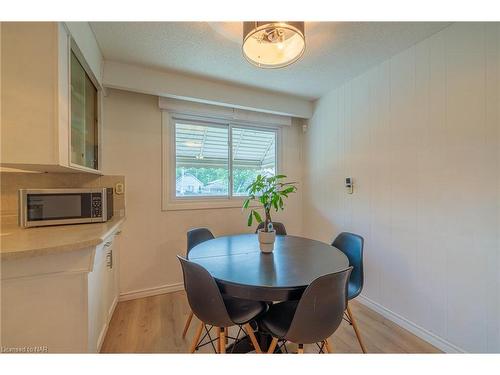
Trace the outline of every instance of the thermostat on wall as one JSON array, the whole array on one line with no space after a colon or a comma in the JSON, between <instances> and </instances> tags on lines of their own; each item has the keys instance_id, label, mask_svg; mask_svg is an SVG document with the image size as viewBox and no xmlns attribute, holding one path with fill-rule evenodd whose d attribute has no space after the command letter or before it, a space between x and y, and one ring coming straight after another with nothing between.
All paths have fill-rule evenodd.
<instances>
[{"instance_id":1,"label":"thermostat on wall","mask_svg":"<svg viewBox=\"0 0 500 375\"><path fill-rule=\"evenodd\" d=\"M348 194L352 194L353 192L353 181L352 177L346 177L345 180L345 185Z\"/></svg>"}]
</instances>

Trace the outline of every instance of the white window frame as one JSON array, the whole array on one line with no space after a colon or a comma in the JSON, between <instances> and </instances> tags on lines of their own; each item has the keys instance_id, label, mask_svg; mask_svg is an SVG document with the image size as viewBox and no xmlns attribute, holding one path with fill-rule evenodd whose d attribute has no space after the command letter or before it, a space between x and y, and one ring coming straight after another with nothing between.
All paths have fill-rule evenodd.
<instances>
[{"instance_id":1,"label":"white window frame","mask_svg":"<svg viewBox=\"0 0 500 375\"><path fill-rule=\"evenodd\" d=\"M232 165L232 127L260 130L274 131L276 136L275 147L275 174L281 174L282 144L281 126L277 125L272 125L255 121L250 122L244 121L236 121L223 116L217 117L206 117L197 115L177 114L166 111L162 111L162 211L179 210L205 209L241 207L246 196L233 196ZM228 157L229 179L228 196L177 197L175 185L176 183L176 158L175 135L175 124L179 122L197 125L219 126L228 128Z\"/></svg>"}]
</instances>

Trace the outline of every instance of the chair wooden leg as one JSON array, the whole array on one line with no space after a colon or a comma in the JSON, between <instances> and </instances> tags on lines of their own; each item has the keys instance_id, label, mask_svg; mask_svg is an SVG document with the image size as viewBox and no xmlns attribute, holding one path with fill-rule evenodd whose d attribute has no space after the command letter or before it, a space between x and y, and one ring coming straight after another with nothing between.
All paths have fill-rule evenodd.
<instances>
[{"instance_id":1,"label":"chair wooden leg","mask_svg":"<svg viewBox=\"0 0 500 375\"><path fill-rule=\"evenodd\" d=\"M185 324L185 326L182 334L182 338L185 338L187 331L188 330L192 320L193 316L194 315L192 311L191 311Z\"/></svg>"},{"instance_id":2,"label":"chair wooden leg","mask_svg":"<svg viewBox=\"0 0 500 375\"><path fill-rule=\"evenodd\" d=\"M225 346L226 340L226 335L225 328L223 327L220 328L219 345L219 353L224 354L226 353L226 344Z\"/></svg>"},{"instance_id":3,"label":"chair wooden leg","mask_svg":"<svg viewBox=\"0 0 500 375\"><path fill-rule=\"evenodd\" d=\"M249 323L243 325L244 328L251 341L251 342L255 349L256 353L262 353L262 351L258 342L255 336L254 331L253 329Z\"/></svg>"},{"instance_id":4,"label":"chair wooden leg","mask_svg":"<svg viewBox=\"0 0 500 375\"><path fill-rule=\"evenodd\" d=\"M190 353L194 353L196 349L196 347L201 336L203 328L204 328L204 324L205 323L201 322L200 323L194 338L193 339L190 350Z\"/></svg>"},{"instance_id":5,"label":"chair wooden leg","mask_svg":"<svg viewBox=\"0 0 500 375\"><path fill-rule=\"evenodd\" d=\"M220 342L221 334L221 328L219 327L217 327L217 353L220 353L221 351L221 340Z\"/></svg>"},{"instance_id":6,"label":"chair wooden leg","mask_svg":"<svg viewBox=\"0 0 500 375\"><path fill-rule=\"evenodd\" d=\"M366 353L366 349L362 340L361 337L357 324L351 311L349 305L347 305L347 311L349 318L351 322L356 335L357 339L359 343L363 353Z\"/></svg>"},{"instance_id":7,"label":"chair wooden leg","mask_svg":"<svg viewBox=\"0 0 500 375\"><path fill-rule=\"evenodd\" d=\"M323 347L323 353L324 353L328 354L329 352L327 346L327 344L325 340L324 339L321 343L321 344Z\"/></svg>"},{"instance_id":8,"label":"chair wooden leg","mask_svg":"<svg viewBox=\"0 0 500 375\"><path fill-rule=\"evenodd\" d=\"M273 337L272 341L268 349L267 353L270 354L274 353L274 351L276 347L278 342L278 338Z\"/></svg>"},{"instance_id":9,"label":"chair wooden leg","mask_svg":"<svg viewBox=\"0 0 500 375\"><path fill-rule=\"evenodd\" d=\"M298 344L298 348L297 352L298 354L302 354L304 353L303 344Z\"/></svg>"},{"instance_id":10,"label":"chair wooden leg","mask_svg":"<svg viewBox=\"0 0 500 375\"><path fill-rule=\"evenodd\" d=\"M327 354L328 353L333 353L333 350L331 345L328 339L324 340L324 341Z\"/></svg>"}]
</instances>

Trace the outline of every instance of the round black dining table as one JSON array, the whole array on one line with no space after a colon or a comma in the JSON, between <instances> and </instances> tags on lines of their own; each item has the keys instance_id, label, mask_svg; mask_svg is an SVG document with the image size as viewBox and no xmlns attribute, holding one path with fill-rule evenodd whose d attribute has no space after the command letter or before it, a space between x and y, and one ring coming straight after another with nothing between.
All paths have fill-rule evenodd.
<instances>
[{"instance_id":1,"label":"round black dining table","mask_svg":"<svg viewBox=\"0 0 500 375\"><path fill-rule=\"evenodd\" d=\"M260 301L273 302L299 299L306 288L315 279L323 275L344 270L349 266L349 262L344 253L332 246L315 240L294 236L276 236L273 253L264 253L260 251L258 239L256 234L241 234L220 237L203 242L193 247L188 254L189 260L199 264L209 271L216 281L222 293L229 296ZM226 348L227 353L243 353L255 350L246 335ZM256 336L260 346L263 350L267 350L272 336L261 331L259 325L255 322L256 328ZM275 352L281 352L282 349L276 348Z\"/></svg>"},{"instance_id":2,"label":"round black dining table","mask_svg":"<svg viewBox=\"0 0 500 375\"><path fill-rule=\"evenodd\" d=\"M344 270L350 265L346 256L339 250L332 246L319 241L295 236L276 236L273 253L264 253L260 251L258 239L256 234L240 234L220 237L199 244L192 248L189 254L189 260L199 264L209 271L216 281L222 293L229 296L260 301L282 301L299 299L306 287L315 279L323 275Z\"/></svg>"}]
</instances>

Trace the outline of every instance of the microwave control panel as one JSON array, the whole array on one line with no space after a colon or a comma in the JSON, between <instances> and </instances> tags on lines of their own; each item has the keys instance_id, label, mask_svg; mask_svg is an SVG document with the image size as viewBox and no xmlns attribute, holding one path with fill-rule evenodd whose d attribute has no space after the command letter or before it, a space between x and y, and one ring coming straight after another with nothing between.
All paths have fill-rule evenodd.
<instances>
[{"instance_id":1,"label":"microwave control panel","mask_svg":"<svg viewBox=\"0 0 500 375\"><path fill-rule=\"evenodd\" d=\"M102 217L102 194L100 193L93 193L91 197L92 203L92 217Z\"/></svg>"}]
</instances>

